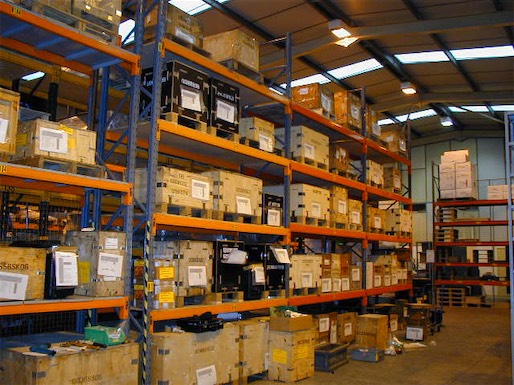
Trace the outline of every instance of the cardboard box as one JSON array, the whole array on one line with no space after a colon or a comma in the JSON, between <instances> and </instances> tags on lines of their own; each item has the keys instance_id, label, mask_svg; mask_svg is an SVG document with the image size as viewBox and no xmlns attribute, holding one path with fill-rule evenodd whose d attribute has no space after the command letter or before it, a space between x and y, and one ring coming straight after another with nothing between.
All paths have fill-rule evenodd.
<instances>
[{"instance_id":1,"label":"cardboard box","mask_svg":"<svg viewBox=\"0 0 514 385\"><path fill-rule=\"evenodd\" d=\"M450 151L444 152L441 156L441 163L462 162L467 162L469 159L469 150L465 149L466 150L460 150Z\"/></svg>"},{"instance_id":2,"label":"cardboard box","mask_svg":"<svg viewBox=\"0 0 514 385\"><path fill-rule=\"evenodd\" d=\"M349 343L354 343L356 336L356 325L358 313L354 312L347 312L349 313L337 314L337 327L338 343L344 344Z\"/></svg>"},{"instance_id":3,"label":"cardboard box","mask_svg":"<svg viewBox=\"0 0 514 385\"><path fill-rule=\"evenodd\" d=\"M359 266L351 265L350 268L350 289L353 290L359 290L363 288L362 285L361 269Z\"/></svg>"},{"instance_id":4,"label":"cardboard box","mask_svg":"<svg viewBox=\"0 0 514 385\"><path fill-rule=\"evenodd\" d=\"M387 222L386 221L386 214L387 212L388 211L373 207L368 207L368 229L381 230L385 230Z\"/></svg>"},{"instance_id":5,"label":"cardboard box","mask_svg":"<svg viewBox=\"0 0 514 385\"><path fill-rule=\"evenodd\" d=\"M270 360L268 372L268 379L274 381L280 381L290 383L314 376L314 350L315 332L312 328L307 330L300 330L291 332L283 331L270 330L269 355Z\"/></svg>"},{"instance_id":6,"label":"cardboard box","mask_svg":"<svg viewBox=\"0 0 514 385\"><path fill-rule=\"evenodd\" d=\"M239 359L240 363L239 378L245 378L268 370L269 362L268 356L269 346L269 317L263 317L237 322L239 329Z\"/></svg>"},{"instance_id":7,"label":"cardboard box","mask_svg":"<svg viewBox=\"0 0 514 385\"><path fill-rule=\"evenodd\" d=\"M346 126L350 126L359 131L362 127L361 104L361 98L347 90L334 93L334 112L337 123Z\"/></svg>"},{"instance_id":8,"label":"cardboard box","mask_svg":"<svg viewBox=\"0 0 514 385\"><path fill-rule=\"evenodd\" d=\"M47 253L46 249L27 248L15 247L0 247L0 300L32 300L44 298L45 275Z\"/></svg>"},{"instance_id":9,"label":"cardboard box","mask_svg":"<svg viewBox=\"0 0 514 385\"><path fill-rule=\"evenodd\" d=\"M329 208L330 200L330 192L326 189L306 184L292 184L290 187L290 213L291 217L313 218L323 220L328 220L330 216ZM264 192L275 195L283 195L284 187L283 185L278 185L274 186L264 186Z\"/></svg>"},{"instance_id":10,"label":"cardboard box","mask_svg":"<svg viewBox=\"0 0 514 385\"><path fill-rule=\"evenodd\" d=\"M309 288L321 288L321 255L317 254L294 254L291 256L290 275L290 289Z\"/></svg>"},{"instance_id":11,"label":"cardboard box","mask_svg":"<svg viewBox=\"0 0 514 385\"><path fill-rule=\"evenodd\" d=\"M321 280L321 290L323 293L332 292L332 262L331 264L332 255L327 253L321 255L321 273L322 271Z\"/></svg>"},{"instance_id":12,"label":"cardboard box","mask_svg":"<svg viewBox=\"0 0 514 385\"><path fill-rule=\"evenodd\" d=\"M359 347L366 348L376 348L384 351L387 347L389 337L388 328L388 315L372 314L366 314L357 317L357 326L356 343Z\"/></svg>"},{"instance_id":13,"label":"cardboard box","mask_svg":"<svg viewBox=\"0 0 514 385\"><path fill-rule=\"evenodd\" d=\"M237 382L239 375L239 326L234 323L225 323L223 329L211 332L197 333L173 333L165 332L152 334L152 384L167 383L177 385L196 385L208 383L229 383L233 381Z\"/></svg>"},{"instance_id":14,"label":"cardboard box","mask_svg":"<svg viewBox=\"0 0 514 385\"><path fill-rule=\"evenodd\" d=\"M399 318L398 314L390 314L389 317L389 328L390 332L396 332L398 329L398 324Z\"/></svg>"},{"instance_id":15,"label":"cardboard box","mask_svg":"<svg viewBox=\"0 0 514 385\"><path fill-rule=\"evenodd\" d=\"M303 330L309 330L315 327L312 315L304 315L304 316L292 318L288 317L270 317L269 329L275 331L282 331L289 332Z\"/></svg>"},{"instance_id":16,"label":"cardboard box","mask_svg":"<svg viewBox=\"0 0 514 385\"><path fill-rule=\"evenodd\" d=\"M378 163L371 160L367 160L366 164L367 172L367 183L371 184L376 186L383 187L384 183L384 169L382 165Z\"/></svg>"},{"instance_id":17,"label":"cardboard box","mask_svg":"<svg viewBox=\"0 0 514 385\"><path fill-rule=\"evenodd\" d=\"M320 109L334 116L334 94L326 85L322 85L318 83L314 83L306 85L294 87L292 89L292 97L294 101L310 109Z\"/></svg>"},{"instance_id":18,"label":"cardboard box","mask_svg":"<svg viewBox=\"0 0 514 385\"><path fill-rule=\"evenodd\" d=\"M330 143L329 152L329 163L330 171L346 171L349 169L350 159L350 155L349 151L345 148L343 143L333 142L335 143Z\"/></svg>"},{"instance_id":19,"label":"cardboard box","mask_svg":"<svg viewBox=\"0 0 514 385\"><path fill-rule=\"evenodd\" d=\"M0 87L0 154L14 155L16 151L16 140L18 125L18 120L20 97L18 93Z\"/></svg>"},{"instance_id":20,"label":"cardboard box","mask_svg":"<svg viewBox=\"0 0 514 385\"><path fill-rule=\"evenodd\" d=\"M487 199L490 200L498 200L505 199L504 194L504 188L502 188L506 185L490 185L492 186L487 186Z\"/></svg>"},{"instance_id":21,"label":"cardboard box","mask_svg":"<svg viewBox=\"0 0 514 385\"><path fill-rule=\"evenodd\" d=\"M397 193L402 193L402 174L400 168L395 164L387 164L383 166L384 184L384 189Z\"/></svg>"},{"instance_id":22,"label":"cardboard box","mask_svg":"<svg viewBox=\"0 0 514 385\"><path fill-rule=\"evenodd\" d=\"M247 117L240 120L239 128L240 136L259 143L259 149L269 152L273 152L275 147L275 128L274 123L255 117Z\"/></svg>"},{"instance_id":23,"label":"cardboard box","mask_svg":"<svg viewBox=\"0 0 514 385\"><path fill-rule=\"evenodd\" d=\"M234 60L248 67L254 71L259 72L259 42L239 29L229 31L210 36L204 38L203 47L206 51L210 52L212 60L219 62L230 60Z\"/></svg>"},{"instance_id":24,"label":"cardboard box","mask_svg":"<svg viewBox=\"0 0 514 385\"><path fill-rule=\"evenodd\" d=\"M348 223L352 225L355 225L362 226L362 219L363 203L360 201L352 199L348 199Z\"/></svg>"},{"instance_id":25,"label":"cardboard box","mask_svg":"<svg viewBox=\"0 0 514 385\"><path fill-rule=\"evenodd\" d=\"M406 139L403 133L402 133L397 129L383 129L381 133L381 139L386 142L388 150L395 153L403 152L403 153L407 152L407 146Z\"/></svg>"},{"instance_id":26,"label":"cardboard box","mask_svg":"<svg viewBox=\"0 0 514 385\"><path fill-rule=\"evenodd\" d=\"M127 343L110 347L92 350L59 353L54 356L44 355L31 355L29 346L8 349L4 353L2 363L5 383L0 373L0 382L7 384L24 384L39 385L99 383L113 385L137 385L140 381L139 375L140 347L138 343ZM53 344L54 348L61 344Z\"/></svg>"},{"instance_id":27,"label":"cardboard box","mask_svg":"<svg viewBox=\"0 0 514 385\"><path fill-rule=\"evenodd\" d=\"M303 160L312 161L316 167L322 167L328 170L329 164L329 137L305 126L291 126L291 141L290 146L293 159L303 158ZM281 127L282 128L276 128L275 133L277 139L277 147L282 150L285 139L285 128Z\"/></svg>"},{"instance_id":28,"label":"cardboard box","mask_svg":"<svg viewBox=\"0 0 514 385\"><path fill-rule=\"evenodd\" d=\"M477 199L478 197L478 192L476 186L472 187L455 189L455 198L473 198Z\"/></svg>"},{"instance_id":29,"label":"cardboard box","mask_svg":"<svg viewBox=\"0 0 514 385\"><path fill-rule=\"evenodd\" d=\"M456 173L453 172L449 173L441 173L440 176L440 189L443 190L451 190L456 188L456 181L455 174Z\"/></svg>"},{"instance_id":30,"label":"cardboard box","mask_svg":"<svg viewBox=\"0 0 514 385\"><path fill-rule=\"evenodd\" d=\"M450 189L452 190L440 190L440 199L455 199L456 195L455 189Z\"/></svg>"},{"instance_id":31,"label":"cardboard box","mask_svg":"<svg viewBox=\"0 0 514 385\"><path fill-rule=\"evenodd\" d=\"M316 340L315 344L319 345L327 343L337 343L337 313L331 312L332 313L314 315L313 317L315 324L317 332Z\"/></svg>"},{"instance_id":32,"label":"cardboard box","mask_svg":"<svg viewBox=\"0 0 514 385\"><path fill-rule=\"evenodd\" d=\"M338 186L331 186L329 190L330 194L330 220L333 225L342 224L345 228L348 220L348 189Z\"/></svg>"},{"instance_id":33,"label":"cardboard box","mask_svg":"<svg viewBox=\"0 0 514 385\"><path fill-rule=\"evenodd\" d=\"M453 162L449 162L451 163L441 163L439 166L439 172L442 173L451 173L455 172L455 163Z\"/></svg>"}]
</instances>

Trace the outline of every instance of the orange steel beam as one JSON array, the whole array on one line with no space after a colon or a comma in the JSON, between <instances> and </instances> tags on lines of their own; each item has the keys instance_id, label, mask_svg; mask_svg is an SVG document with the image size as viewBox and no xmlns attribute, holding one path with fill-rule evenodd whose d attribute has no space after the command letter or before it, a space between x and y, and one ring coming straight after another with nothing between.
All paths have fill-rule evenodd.
<instances>
[{"instance_id":1,"label":"orange steel beam","mask_svg":"<svg viewBox=\"0 0 514 385\"><path fill-rule=\"evenodd\" d=\"M297 306L313 304L331 302L341 300L360 298L366 295L365 290L354 290L356 291L351 291L336 293L319 294L314 295L300 296L288 297L288 305L293 306Z\"/></svg>"},{"instance_id":2,"label":"orange steel beam","mask_svg":"<svg viewBox=\"0 0 514 385\"><path fill-rule=\"evenodd\" d=\"M506 262L482 263L462 262L460 263L456 262L454 263L435 263L435 266L452 267L508 267L510 263Z\"/></svg>"},{"instance_id":3,"label":"orange steel beam","mask_svg":"<svg viewBox=\"0 0 514 385\"><path fill-rule=\"evenodd\" d=\"M320 236L326 236L342 238L357 239L365 239L365 233L360 231L356 231L342 230L333 228L314 226L306 225L295 223L290 223L290 230L292 233L303 234L315 235Z\"/></svg>"},{"instance_id":4,"label":"orange steel beam","mask_svg":"<svg viewBox=\"0 0 514 385\"><path fill-rule=\"evenodd\" d=\"M154 220L157 226L172 226L198 229L213 230L262 234L279 235L284 236L288 234L289 230L283 227L277 227L266 225L262 225L225 221L214 220L201 218L180 216L169 214L162 214L154 214Z\"/></svg>"},{"instance_id":5,"label":"orange steel beam","mask_svg":"<svg viewBox=\"0 0 514 385\"><path fill-rule=\"evenodd\" d=\"M374 288L370 289L366 289L366 295L369 296L381 295L382 294L400 291L412 290L413 288L412 282L407 284L393 285L393 286Z\"/></svg>"},{"instance_id":6,"label":"orange steel beam","mask_svg":"<svg viewBox=\"0 0 514 385\"><path fill-rule=\"evenodd\" d=\"M510 242L506 241L482 241L478 242L468 241L455 241L453 242L435 242L434 245L436 247L467 246L508 246Z\"/></svg>"},{"instance_id":7,"label":"orange steel beam","mask_svg":"<svg viewBox=\"0 0 514 385\"><path fill-rule=\"evenodd\" d=\"M469 280L437 280L436 279L435 284L439 286L442 285L449 285L447 286L456 285L479 286L509 286L511 282L507 281L503 281Z\"/></svg>"},{"instance_id":8,"label":"orange steel beam","mask_svg":"<svg viewBox=\"0 0 514 385\"><path fill-rule=\"evenodd\" d=\"M407 204L412 204L412 199L408 197L407 197L397 194L378 188L372 186L366 185L366 190L367 192L387 199L392 200L398 201Z\"/></svg>"},{"instance_id":9,"label":"orange steel beam","mask_svg":"<svg viewBox=\"0 0 514 385\"><path fill-rule=\"evenodd\" d=\"M336 184L344 186L361 191L365 191L366 187L364 183L350 179L345 178L310 165L294 161L290 161L291 166L291 170L303 174L315 177Z\"/></svg>"},{"instance_id":10,"label":"orange steel beam","mask_svg":"<svg viewBox=\"0 0 514 385\"><path fill-rule=\"evenodd\" d=\"M199 54L188 48L164 38L163 45L164 49L175 54L193 62L204 68L206 68L249 89L259 93L269 98L285 105L290 102L287 98L272 91L267 87L252 80L230 69Z\"/></svg>"},{"instance_id":11,"label":"orange steel beam","mask_svg":"<svg viewBox=\"0 0 514 385\"><path fill-rule=\"evenodd\" d=\"M41 16L28 11L22 8L4 3L0 3L0 12L18 19L22 22L31 24L39 28L53 33L79 43L82 45L92 48L102 53L118 58L127 64L132 75L137 75L140 71L140 60L139 56L121 48L99 41L91 37L82 34L77 30L73 28L55 23ZM41 57L43 52L41 49L36 57ZM5 39L1 39L0 43L2 46Z\"/></svg>"},{"instance_id":12,"label":"orange steel beam","mask_svg":"<svg viewBox=\"0 0 514 385\"><path fill-rule=\"evenodd\" d=\"M398 154L394 153L390 151L386 148L377 143L370 139L366 139L366 145L370 148L385 155L386 155L396 161L404 164L408 166L411 166L411 161L407 158Z\"/></svg>"},{"instance_id":13,"label":"orange steel beam","mask_svg":"<svg viewBox=\"0 0 514 385\"><path fill-rule=\"evenodd\" d=\"M66 193L80 196L84 194L84 190L82 187L70 186L59 186L54 183L50 182L40 182L36 181L32 182L28 182L25 180L18 177L4 176L0 174L0 186L8 186L18 188L30 189L35 190L46 191L58 193Z\"/></svg>"},{"instance_id":14,"label":"orange steel beam","mask_svg":"<svg viewBox=\"0 0 514 385\"><path fill-rule=\"evenodd\" d=\"M24 301L20 303L11 303L9 302L0 304L0 316L9 315L14 315L34 313L43 313L61 311L73 311L91 309L114 308L119 308L120 312L119 315L121 319L128 319L128 297L119 297L117 298L93 299L89 298L85 299L44 300L40 301Z\"/></svg>"},{"instance_id":15,"label":"orange steel beam","mask_svg":"<svg viewBox=\"0 0 514 385\"><path fill-rule=\"evenodd\" d=\"M411 238L393 236L393 235L380 234L376 233L367 233L366 238L370 241L385 241L403 243L409 243L409 244L413 242Z\"/></svg>"}]
</instances>

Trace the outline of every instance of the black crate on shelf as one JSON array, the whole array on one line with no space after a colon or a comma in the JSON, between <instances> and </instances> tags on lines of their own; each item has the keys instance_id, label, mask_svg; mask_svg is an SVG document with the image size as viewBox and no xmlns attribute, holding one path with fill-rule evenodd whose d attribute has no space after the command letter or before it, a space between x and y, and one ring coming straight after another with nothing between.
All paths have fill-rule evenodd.
<instances>
[{"instance_id":1,"label":"black crate on shelf","mask_svg":"<svg viewBox=\"0 0 514 385\"><path fill-rule=\"evenodd\" d=\"M209 76L204 73L177 61L170 61L164 65L161 81L162 82L161 103L161 117L166 119L166 114L173 113L177 114L177 118L183 118L178 123L195 128L197 122L208 122ZM153 87L153 68L147 68L142 71L142 87L150 93ZM141 94L141 112L150 103L151 98L143 92Z\"/></svg>"},{"instance_id":2,"label":"black crate on shelf","mask_svg":"<svg viewBox=\"0 0 514 385\"><path fill-rule=\"evenodd\" d=\"M243 278L245 265L247 260L243 242L237 241L224 240L222 241L216 241L215 246L214 277L213 292L219 293L235 291L241 291L243 287ZM245 253L244 259L239 252ZM244 262L242 263L232 263L234 262Z\"/></svg>"},{"instance_id":3,"label":"black crate on shelf","mask_svg":"<svg viewBox=\"0 0 514 385\"><path fill-rule=\"evenodd\" d=\"M289 264L281 262L282 256L277 256L277 249L281 250L285 250L284 253L288 252L280 246L271 244L254 244L252 245L246 245L245 249L248 253L248 260L250 264L263 264L265 272L265 287L262 289L269 291L283 290L287 289L288 277L288 270ZM250 290L257 290L256 287Z\"/></svg>"},{"instance_id":4,"label":"black crate on shelf","mask_svg":"<svg viewBox=\"0 0 514 385\"><path fill-rule=\"evenodd\" d=\"M230 133L239 133L240 103L239 88L215 78L211 78L210 81L209 108L209 125L221 129Z\"/></svg>"},{"instance_id":5,"label":"black crate on shelf","mask_svg":"<svg viewBox=\"0 0 514 385\"><path fill-rule=\"evenodd\" d=\"M263 224L266 224L276 226L283 226L283 216L284 198L281 196L269 194L263 194L262 214L262 218Z\"/></svg>"}]
</instances>

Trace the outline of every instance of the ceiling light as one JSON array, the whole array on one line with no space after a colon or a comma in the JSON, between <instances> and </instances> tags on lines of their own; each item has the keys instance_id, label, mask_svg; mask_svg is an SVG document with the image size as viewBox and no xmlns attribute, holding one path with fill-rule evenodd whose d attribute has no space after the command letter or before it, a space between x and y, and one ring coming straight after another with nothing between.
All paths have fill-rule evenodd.
<instances>
[{"instance_id":1,"label":"ceiling light","mask_svg":"<svg viewBox=\"0 0 514 385\"><path fill-rule=\"evenodd\" d=\"M442 116L440 122L441 120L441 125L445 127L453 126L453 122L451 118L447 116Z\"/></svg>"},{"instance_id":2,"label":"ceiling light","mask_svg":"<svg viewBox=\"0 0 514 385\"><path fill-rule=\"evenodd\" d=\"M357 37L353 37L349 36L337 41L335 44L346 47L350 46L353 43L359 39Z\"/></svg>"},{"instance_id":3,"label":"ceiling light","mask_svg":"<svg viewBox=\"0 0 514 385\"><path fill-rule=\"evenodd\" d=\"M45 73L41 71L39 71L23 76L21 79L25 81L30 81L38 79L43 77L44 75L45 77Z\"/></svg>"},{"instance_id":4,"label":"ceiling light","mask_svg":"<svg viewBox=\"0 0 514 385\"><path fill-rule=\"evenodd\" d=\"M413 85L412 83L407 81L408 82L402 82L401 85L401 89L404 94L409 95L416 94L416 89Z\"/></svg>"},{"instance_id":5,"label":"ceiling light","mask_svg":"<svg viewBox=\"0 0 514 385\"><path fill-rule=\"evenodd\" d=\"M346 25L344 24L342 20L339 19L329 20L329 30L336 36L341 39L351 36L351 33L346 29Z\"/></svg>"}]
</instances>

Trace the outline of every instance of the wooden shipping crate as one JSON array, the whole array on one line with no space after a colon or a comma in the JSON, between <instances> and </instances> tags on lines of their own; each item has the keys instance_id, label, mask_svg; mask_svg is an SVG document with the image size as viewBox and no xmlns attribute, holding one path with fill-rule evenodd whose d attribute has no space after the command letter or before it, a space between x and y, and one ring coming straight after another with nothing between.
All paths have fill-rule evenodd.
<instances>
[{"instance_id":1,"label":"wooden shipping crate","mask_svg":"<svg viewBox=\"0 0 514 385\"><path fill-rule=\"evenodd\" d=\"M259 149L269 152L273 152L275 147L275 128L274 123L255 117L247 117L241 119L239 125L239 132L242 138L246 138L259 144Z\"/></svg>"},{"instance_id":2,"label":"wooden shipping crate","mask_svg":"<svg viewBox=\"0 0 514 385\"><path fill-rule=\"evenodd\" d=\"M350 275L349 280L350 278L350 289L353 290L360 290L363 288L362 285L362 277L361 268L358 266L354 265L350 265L350 272L349 270Z\"/></svg>"},{"instance_id":3,"label":"wooden shipping crate","mask_svg":"<svg viewBox=\"0 0 514 385\"><path fill-rule=\"evenodd\" d=\"M334 94L327 86L316 83L306 85L293 87L292 92L293 101L294 101L310 109L321 109L331 115L334 115Z\"/></svg>"},{"instance_id":4,"label":"wooden shipping crate","mask_svg":"<svg viewBox=\"0 0 514 385\"><path fill-rule=\"evenodd\" d=\"M67 244L78 248L79 260L78 264L79 284L75 289L75 294L96 297L120 296L124 295L127 256L126 253L126 236L124 232L102 231L95 231L89 232L73 231L66 234L66 242Z\"/></svg>"},{"instance_id":5,"label":"wooden shipping crate","mask_svg":"<svg viewBox=\"0 0 514 385\"><path fill-rule=\"evenodd\" d=\"M329 219L329 214L330 195L329 190L315 186L304 184L292 184L290 187L290 208L292 217L304 217L315 218L325 220Z\"/></svg>"},{"instance_id":6,"label":"wooden shipping crate","mask_svg":"<svg viewBox=\"0 0 514 385\"><path fill-rule=\"evenodd\" d=\"M321 291L325 293L328 292L332 292L332 277L331 273L332 269L332 265L331 258L332 260L332 255L328 253L321 255L321 269L322 273L321 278Z\"/></svg>"},{"instance_id":7,"label":"wooden shipping crate","mask_svg":"<svg viewBox=\"0 0 514 385\"><path fill-rule=\"evenodd\" d=\"M362 223L363 225L362 219L363 205L361 201L359 201L352 199L348 199L348 223L351 225L355 225L361 229L362 231Z\"/></svg>"},{"instance_id":8,"label":"wooden shipping crate","mask_svg":"<svg viewBox=\"0 0 514 385\"><path fill-rule=\"evenodd\" d=\"M388 322L388 315L370 314L366 314L357 317L357 325L356 344L362 348L376 348L384 351L387 348L389 336L388 329L389 329Z\"/></svg>"},{"instance_id":9,"label":"wooden shipping crate","mask_svg":"<svg viewBox=\"0 0 514 385\"><path fill-rule=\"evenodd\" d=\"M234 60L248 67L254 71L259 72L259 44L257 40L246 34L242 31L238 29L233 30L206 37L204 39L203 48L210 53L212 60L219 62L230 60Z\"/></svg>"},{"instance_id":10,"label":"wooden shipping crate","mask_svg":"<svg viewBox=\"0 0 514 385\"><path fill-rule=\"evenodd\" d=\"M301 330L291 332L270 330L269 351L269 360L268 379L274 381L278 381L290 383L314 376L314 355L315 329Z\"/></svg>"},{"instance_id":11,"label":"wooden shipping crate","mask_svg":"<svg viewBox=\"0 0 514 385\"><path fill-rule=\"evenodd\" d=\"M337 343L337 312L332 312L330 313L314 315L313 316L317 331L316 336L315 345L320 345L326 343Z\"/></svg>"},{"instance_id":12,"label":"wooden shipping crate","mask_svg":"<svg viewBox=\"0 0 514 385\"><path fill-rule=\"evenodd\" d=\"M213 258L214 254L212 242L189 240L183 240L181 241L156 241L154 244L156 258L166 258L172 260L173 271L172 278L176 286L175 291L178 296L187 296L204 295L210 293L212 285Z\"/></svg>"},{"instance_id":13,"label":"wooden shipping crate","mask_svg":"<svg viewBox=\"0 0 514 385\"><path fill-rule=\"evenodd\" d=\"M290 288L294 289L305 288L321 288L321 255L317 254L294 254L291 256L290 275Z\"/></svg>"},{"instance_id":14,"label":"wooden shipping crate","mask_svg":"<svg viewBox=\"0 0 514 385\"><path fill-rule=\"evenodd\" d=\"M385 141L389 150L395 153L407 153L407 146L406 139L404 135L400 133L398 129L384 129L381 133L381 139Z\"/></svg>"},{"instance_id":15,"label":"wooden shipping crate","mask_svg":"<svg viewBox=\"0 0 514 385\"><path fill-rule=\"evenodd\" d=\"M386 231L394 232L396 233L400 232L411 233L412 231L412 212L405 209L396 208L394 209L387 210L386 221Z\"/></svg>"},{"instance_id":16,"label":"wooden shipping crate","mask_svg":"<svg viewBox=\"0 0 514 385\"><path fill-rule=\"evenodd\" d=\"M384 266L382 266L374 264L373 267L373 287L381 287L385 285L383 283L384 279Z\"/></svg>"},{"instance_id":17,"label":"wooden shipping crate","mask_svg":"<svg viewBox=\"0 0 514 385\"><path fill-rule=\"evenodd\" d=\"M350 154L348 150L344 147L344 143L336 142L332 142L334 143L330 143L329 152L329 168L331 172L345 172L349 170L350 158Z\"/></svg>"},{"instance_id":18,"label":"wooden shipping crate","mask_svg":"<svg viewBox=\"0 0 514 385\"><path fill-rule=\"evenodd\" d=\"M378 123L378 114L376 110L369 106L367 106L366 111L366 134L373 137L380 138L381 134L381 127Z\"/></svg>"},{"instance_id":19,"label":"wooden shipping crate","mask_svg":"<svg viewBox=\"0 0 514 385\"><path fill-rule=\"evenodd\" d=\"M21 96L17 93L0 87L0 154L4 154L11 155L15 154L16 148L16 140L18 124L18 120L20 97Z\"/></svg>"},{"instance_id":20,"label":"wooden shipping crate","mask_svg":"<svg viewBox=\"0 0 514 385\"><path fill-rule=\"evenodd\" d=\"M154 333L152 337L152 385L169 383L175 385L196 385L209 383L222 384L239 380L239 327L234 323L225 323L223 329L215 331L200 333L172 333L168 332Z\"/></svg>"},{"instance_id":21,"label":"wooden shipping crate","mask_svg":"<svg viewBox=\"0 0 514 385\"><path fill-rule=\"evenodd\" d=\"M244 214L259 217L261 217L262 197L262 180L260 179L236 173L220 170L203 172L202 174L213 179L213 206L214 210L230 213Z\"/></svg>"},{"instance_id":22,"label":"wooden shipping crate","mask_svg":"<svg viewBox=\"0 0 514 385\"><path fill-rule=\"evenodd\" d=\"M3 372L6 379L4 383L0 373L0 382L5 384L42 385L73 384L81 384L92 383L100 385L139 385L139 362L140 346L136 343L126 343L121 345L111 346L105 348L75 352L62 352L53 356L31 353L29 346L9 349L4 352L2 362ZM53 344L49 349L56 348L61 344Z\"/></svg>"},{"instance_id":23,"label":"wooden shipping crate","mask_svg":"<svg viewBox=\"0 0 514 385\"><path fill-rule=\"evenodd\" d=\"M45 275L45 271L47 251L44 249L13 247L0 247L0 300L28 300L43 299L44 295Z\"/></svg>"},{"instance_id":24,"label":"wooden shipping crate","mask_svg":"<svg viewBox=\"0 0 514 385\"><path fill-rule=\"evenodd\" d=\"M265 372L268 368L269 332L269 317L263 317L237 322L239 329L239 359L240 363L239 378L243 379L253 375Z\"/></svg>"},{"instance_id":25,"label":"wooden shipping crate","mask_svg":"<svg viewBox=\"0 0 514 385\"><path fill-rule=\"evenodd\" d=\"M368 207L367 220L368 218L368 229L375 231L382 231L386 229L386 220L387 216L386 213L388 211L373 207Z\"/></svg>"},{"instance_id":26,"label":"wooden shipping crate","mask_svg":"<svg viewBox=\"0 0 514 385\"><path fill-rule=\"evenodd\" d=\"M371 184L371 185L379 187L383 187L384 183L384 170L382 165L378 163L371 160L367 160L366 164L367 178L367 183Z\"/></svg>"},{"instance_id":27,"label":"wooden shipping crate","mask_svg":"<svg viewBox=\"0 0 514 385\"><path fill-rule=\"evenodd\" d=\"M356 325L358 313L354 312L347 312L349 313L337 314L337 329L338 343L344 344L349 343L354 343L356 336Z\"/></svg>"},{"instance_id":28,"label":"wooden shipping crate","mask_svg":"<svg viewBox=\"0 0 514 385\"><path fill-rule=\"evenodd\" d=\"M312 164L316 167L326 169L328 169L329 163L329 137L305 126L291 126L291 156L295 159L300 161L303 163ZM278 140L277 145L278 148L283 149L283 143L285 143L285 128L281 127L282 128L276 128L275 133Z\"/></svg>"},{"instance_id":29,"label":"wooden shipping crate","mask_svg":"<svg viewBox=\"0 0 514 385\"><path fill-rule=\"evenodd\" d=\"M395 164L387 164L383 166L384 182L384 189L391 191L400 195L402 191L402 174L400 168Z\"/></svg>"},{"instance_id":30,"label":"wooden shipping crate","mask_svg":"<svg viewBox=\"0 0 514 385\"><path fill-rule=\"evenodd\" d=\"M348 221L348 190L345 188L337 186L331 186L329 192L330 190L330 219L333 227L345 226L342 228L345 228Z\"/></svg>"},{"instance_id":31,"label":"wooden shipping crate","mask_svg":"<svg viewBox=\"0 0 514 385\"><path fill-rule=\"evenodd\" d=\"M174 168L162 166L158 166L156 170L156 195L155 202L156 206L163 206L160 208L166 211L168 205L171 205L206 210L213 210L213 179L209 176L197 174ZM135 170L135 183L134 190L135 198L144 203L146 202L147 198L146 190L147 186L147 168L139 168Z\"/></svg>"},{"instance_id":32,"label":"wooden shipping crate","mask_svg":"<svg viewBox=\"0 0 514 385\"><path fill-rule=\"evenodd\" d=\"M342 125L349 126L353 126L353 129L358 129L359 132L362 127L361 108L361 101L359 97L347 90L334 93L334 107L336 122Z\"/></svg>"},{"instance_id":33,"label":"wooden shipping crate","mask_svg":"<svg viewBox=\"0 0 514 385\"><path fill-rule=\"evenodd\" d=\"M35 156L41 156L69 161L91 164L95 164L96 144L96 132L87 130L80 130L65 126L59 123L37 119L32 121L22 122L19 125L16 140L16 151L15 158L20 159Z\"/></svg>"},{"instance_id":34,"label":"wooden shipping crate","mask_svg":"<svg viewBox=\"0 0 514 385\"><path fill-rule=\"evenodd\" d=\"M167 4L166 11L166 17L165 36L169 38L176 37L188 43L201 48L203 44L203 29L197 17L193 16L170 4ZM145 41L155 39L156 30L158 18L158 7L154 7L147 15L145 18L145 30L144 37Z\"/></svg>"}]
</instances>

